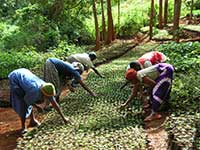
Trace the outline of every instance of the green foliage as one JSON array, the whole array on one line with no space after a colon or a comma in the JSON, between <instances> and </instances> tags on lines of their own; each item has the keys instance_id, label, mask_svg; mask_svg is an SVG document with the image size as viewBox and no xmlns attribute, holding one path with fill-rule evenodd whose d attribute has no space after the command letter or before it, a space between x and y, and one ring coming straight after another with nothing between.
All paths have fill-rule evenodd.
<instances>
[{"instance_id":1,"label":"green foliage","mask_svg":"<svg viewBox=\"0 0 200 150\"><path fill-rule=\"evenodd\" d=\"M169 34L167 30L160 30L155 28L153 34L154 34L153 39L165 39L172 40L173 36Z\"/></svg>"},{"instance_id":2,"label":"green foliage","mask_svg":"<svg viewBox=\"0 0 200 150\"><path fill-rule=\"evenodd\" d=\"M200 9L200 0L194 0L193 9ZM184 0L185 4L187 7L191 7L191 4L192 0Z\"/></svg>"},{"instance_id":3,"label":"green foliage","mask_svg":"<svg viewBox=\"0 0 200 150\"><path fill-rule=\"evenodd\" d=\"M100 78L93 73L89 74L86 84L97 93L98 97L88 96L86 92L81 88L78 87L75 93L70 93L60 104L65 115L69 117L73 121L73 125L63 125L62 119L53 110L47 115L46 119L38 129L24 136L23 140L18 141L17 149L30 149L34 147L36 149L61 149L59 148L76 150L77 149L115 149L117 148L131 150L135 149L146 150L146 134L143 129L142 112L140 105L140 101L137 99L133 101L131 109L128 109L121 112L116 109L119 105L127 99L130 92L129 86L122 91L118 91L119 86L123 83L123 74L126 63L121 62L127 62L125 58L116 60L109 64L103 65L97 69L105 75L106 79Z\"/></svg>"},{"instance_id":4,"label":"green foliage","mask_svg":"<svg viewBox=\"0 0 200 150\"><path fill-rule=\"evenodd\" d=\"M74 53L80 53L86 50L85 49L84 47L78 47L74 45L70 45L65 42L61 42L56 49L53 50L49 50L48 52L44 53L35 51L37 50L33 47L23 47L25 48L18 50L20 51L0 51L0 60L1 60L0 64L0 68L1 72L0 73L0 77L6 77L9 73L15 69L20 68L26 68L32 70L33 70L39 74L43 74L42 71L43 65L47 58L52 57L61 58L59 59L66 60L66 57Z\"/></svg>"},{"instance_id":5,"label":"green foliage","mask_svg":"<svg viewBox=\"0 0 200 150\"><path fill-rule=\"evenodd\" d=\"M197 77L200 75L199 73L200 69L198 67L197 70L190 73L180 74L176 75L174 80L173 89L171 97L172 110L173 109L175 114L181 114L185 112L192 114L196 113L194 112L199 112L199 108L200 102L199 103L200 87L198 83L200 82L200 81Z\"/></svg>"},{"instance_id":6,"label":"green foliage","mask_svg":"<svg viewBox=\"0 0 200 150\"><path fill-rule=\"evenodd\" d=\"M49 50L49 52L53 53L55 57L59 58L63 60L66 60L66 57L72 54L77 53L82 53L86 51L86 48L84 47L79 47L75 45L70 45L66 42L65 41L61 41L57 48L53 49L54 50Z\"/></svg>"},{"instance_id":7,"label":"green foliage","mask_svg":"<svg viewBox=\"0 0 200 150\"><path fill-rule=\"evenodd\" d=\"M68 16L67 13L68 13L67 11L65 17L64 15L64 20L68 20L67 22L63 22L63 23L59 25L60 32L62 33L62 39L68 41L69 43L82 44L90 44L94 41L94 37L93 36L92 37L90 32L88 32L88 26L86 26L84 20L86 20L82 17L72 16Z\"/></svg>"},{"instance_id":8,"label":"green foliage","mask_svg":"<svg viewBox=\"0 0 200 150\"><path fill-rule=\"evenodd\" d=\"M196 134L198 134L199 126L195 126L199 118L200 108L199 110L200 102L200 86L199 84L200 80L199 75L200 77L200 46L199 42L194 42L182 43L178 44L173 42L171 43L162 45L158 49L166 54L170 58L169 62L175 67L175 72L170 102L172 114L173 114L167 124L167 129L170 135L173 135L174 139L172 140L183 149L189 149L194 146L194 142L197 150L200 148L198 145L199 135L195 138Z\"/></svg>"},{"instance_id":9,"label":"green foliage","mask_svg":"<svg viewBox=\"0 0 200 150\"><path fill-rule=\"evenodd\" d=\"M170 140L177 145L182 149L189 150L194 148L194 145L196 133L197 132L196 125L197 120L200 119L200 118L189 115L182 115L178 117L172 115L168 121L166 126L170 136L168 137L173 137L173 139L168 139Z\"/></svg>"},{"instance_id":10,"label":"green foliage","mask_svg":"<svg viewBox=\"0 0 200 150\"><path fill-rule=\"evenodd\" d=\"M19 37L17 36L14 41L10 40L9 39L14 35L18 35L19 33L19 27L18 27L14 25L7 24L6 22L0 22L0 49L3 50L9 50L11 48L15 47L14 45L20 44L17 42L19 42L18 39ZM22 42L21 40L20 42Z\"/></svg>"},{"instance_id":11,"label":"green foliage","mask_svg":"<svg viewBox=\"0 0 200 150\"><path fill-rule=\"evenodd\" d=\"M164 44L159 47L158 50L163 52L164 53L170 58L169 62L175 66L176 72L182 72L184 73L189 71L189 70L198 68L200 65L199 56L200 58L200 46L199 42L191 42L178 44L174 42L172 42L168 44Z\"/></svg>"},{"instance_id":12,"label":"green foliage","mask_svg":"<svg viewBox=\"0 0 200 150\"><path fill-rule=\"evenodd\" d=\"M181 28L190 30L192 31L195 31L200 33L200 26L198 25L185 25Z\"/></svg>"},{"instance_id":13,"label":"green foliage","mask_svg":"<svg viewBox=\"0 0 200 150\"><path fill-rule=\"evenodd\" d=\"M35 4L34 5L30 5L21 9L17 11L15 18L17 18L17 23L21 28L21 32L29 36L22 36L22 40L26 41L25 45L29 46L33 46L37 48L39 50L45 51L49 48L53 46L57 46L60 40L60 34L58 28L56 24L47 19L47 17L43 16L39 5Z\"/></svg>"},{"instance_id":14,"label":"green foliage","mask_svg":"<svg viewBox=\"0 0 200 150\"><path fill-rule=\"evenodd\" d=\"M27 5L28 1L26 0L22 0L18 1L14 0L1 0L0 7L0 18L4 20L11 18L13 14L14 15L15 14L15 10L16 10L20 7Z\"/></svg>"},{"instance_id":15,"label":"green foliage","mask_svg":"<svg viewBox=\"0 0 200 150\"><path fill-rule=\"evenodd\" d=\"M30 51L18 52L1 52L0 55L0 60L1 60L0 64L0 68L1 72L0 71L0 76L3 77L7 76L9 73L15 69L20 68L26 68L30 69L42 64L44 62L45 58L41 56L38 52L37 54L35 51L28 50Z\"/></svg>"},{"instance_id":16,"label":"green foliage","mask_svg":"<svg viewBox=\"0 0 200 150\"><path fill-rule=\"evenodd\" d=\"M143 2L139 1L124 1L121 5L120 24L119 26L118 21L118 16L117 11L118 7L117 6L113 7L113 15L114 21L116 28L116 32L120 37L127 36L132 36L136 34L139 30L142 27L148 24L149 18L148 17L149 10L149 6L150 6L148 1Z\"/></svg>"},{"instance_id":17,"label":"green foliage","mask_svg":"<svg viewBox=\"0 0 200 150\"><path fill-rule=\"evenodd\" d=\"M91 4L91 1L86 0L78 1L80 0L70 1L64 0L64 5L60 5L63 3L60 1L51 0L49 1L32 0L28 1L26 0L16 1L12 0L8 1L3 0L0 6L0 13L3 17L5 22L5 18L10 18L6 20L8 24L12 24L15 29L14 31L9 31L9 34L5 33L7 30L3 31L4 35L3 38L0 34L1 39L0 48L4 50L13 49L17 50L27 46L27 47L31 46L35 47L39 51L46 51L53 48L57 47L60 41L65 40L69 43L80 44L94 44L95 34L93 15ZM112 10L114 23L116 32L118 37L122 37L131 36L137 33L141 27L149 24L150 1L146 0L139 0L133 1L129 0L125 0L120 2L120 22L118 22L118 1L112 1ZM173 0L169 0L168 15L170 21L172 20L173 12ZM99 3L97 1L97 10L99 20L99 24L101 27L101 8ZM190 9L183 3L181 12L183 16ZM155 7L156 11L155 18L157 18L158 12L158 4L156 1ZM106 16L106 8L104 7ZM106 7L106 2L103 3ZM199 3L196 0L195 3ZM0 30L4 28L0 28ZM106 20L107 23L107 17Z\"/></svg>"}]
</instances>

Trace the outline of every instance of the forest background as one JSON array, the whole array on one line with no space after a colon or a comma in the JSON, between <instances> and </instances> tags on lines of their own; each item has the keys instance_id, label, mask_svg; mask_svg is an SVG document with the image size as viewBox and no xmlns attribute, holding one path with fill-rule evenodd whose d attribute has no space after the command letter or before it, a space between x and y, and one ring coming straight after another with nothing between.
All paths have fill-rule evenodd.
<instances>
[{"instance_id":1,"label":"forest background","mask_svg":"<svg viewBox=\"0 0 200 150\"><path fill-rule=\"evenodd\" d=\"M46 58L51 57L58 57L63 59L70 54L92 50L91 47L95 45L95 40L101 41L101 44L108 44L113 40L109 41L105 34L109 34L110 30L114 30L114 34L112 38L125 39L132 38L140 32L142 27L148 26L150 22L151 1L145 0L126 0L120 1L116 0L110 1L111 6L107 6L107 1L72 0L42 0L44 1L36 0L3 0L0 5L0 65L0 77L5 77L8 73L14 69L21 67L32 69L41 67ZM181 11L181 16L185 16L190 14L191 6L191 1L186 0L182 2ZM174 4L173 0L168 0L168 10L167 21L172 23L173 19ZM200 0L193 1L193 14L198 16L199 14ZM159 1L156 1L154 7L154 12L153 17L158 18L159 16ZM156 28L154 28L153 33L154 35L160 31ZM111 12L113 21L109 21L109 12ZM156 26L158 22L158 19L153 20L153 25ZM113 22L113 29L108 27L110 22ZM99 31L95 32L97 28ZM95 23L97 18L97 24Z\"/></svg>"},{"instance_id":2,"label":"forest background","mask_svg":"<svg viewBox=\"0 0 200 150\"><path fill-rule=\"evenodd\" d=\"M199 27L200 5L200 0L161 0L157 1L149 0L91 0L42 0L2 0L0 5L0 78L7 77L8 73L15 69L23 67L31 70L38 75L42 77L42 71L43 65L47 58L51 57L55 57L66 60L66 57L72 54L92 51L96 51L98 55L98 61L108 60L118 52L124 54L127 49L125 45L118 47L114 46L117 40L126 41L132 40L139 45L143 35L147 35L151 39L160 41L152 45L138 47L140 53L133 51L123 58L100 68L100 71L107 75L108 82L104 80L97 79L94 75L89 76L87 83L101 94L97 99L83 97L84 93L79 91L76 95L76 100L74 93L67 96L68 101L64 101L61 105L64 109L64 113L77 121L77 126L72 128L64 127L56 135L56 126L60 123L54 124L52 120L56 118L52 111L46 121L38 130L36 129L19 142L18 148L33 146L37 146L41 148L39 144L43 144L48 148L49 144L44 144L40 139L45 138L51 142L51 138L43 136L40 132L48 133L70 141L79 142L76 138L82 137L82 133L86 135L85 144L90 144L90 139L94 137L100 140L92 146L102 142L98 137L99 133L102 133L102 138L107 138L109 142L110 136L114 136L118 137L118 131L123 134L119 136L119 141L127 142L121 137L137 132L136 137L127 138L136 141L141 144L137 144L124 143L125 146L129 145L137 148L146 149L147 140L143 131L143 124L141 115L136 115L141 113L140 102L136 100L132 108L132 112L124 111L125 115L117 112L112 107L123 102L130 92L128 88L121 92L114 93L113 89L119 87L119 81L123 81L123 73L126 66L131 60L136 59L144 52L152 50L157 50L166 54L171 59L167 61L175 66L175 74L170 102L172 114L166 126L169 134L176 135L173 140L180 144L186 143L186 147L194 147L200 150L200 108L200 84L200 46L199 42L193 42L179 43L175 36L182 37L186 37L185 32L186 28L197 32L192 34L194 38L199 36L200 31ZM71 130L76 139L67 139L73 136L62 137L62 132L70 133ZM180 21L184 21L184 25L173 28ZM91 102L91 110L80 106L87 106ZM167 16L165 12L166 3L163 2L167 2ZM106 117L100 112L107 112ZM113 68L112 72L108 72L109 68ZM98 85L105 85L103 89ZM114 73L115 78L111 78ZM54 142L58 142L52 137ZM164 8L160 11L161 6ZM108 97L104 100L105 95Z\"/></svg>"}]
</instances>

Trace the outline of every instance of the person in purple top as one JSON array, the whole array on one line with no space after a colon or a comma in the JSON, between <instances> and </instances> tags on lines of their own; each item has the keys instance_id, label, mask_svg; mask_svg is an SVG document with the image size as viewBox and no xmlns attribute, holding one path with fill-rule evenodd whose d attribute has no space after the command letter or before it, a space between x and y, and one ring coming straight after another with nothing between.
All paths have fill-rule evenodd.
<instances>
[{"instance_id":1,"label":"person in purple top","mask_svg":"<svg viewBox=\"0 0 200 150\"><path fill-rule=\"evenodd\" d=\"M122 109L126 108L130 103L134 97L138 95L139 92L138 92L142 85L143 85L147 86L151 88L151 96L150 98L152 103L151 106L151 113L146 117L144 121L150 121L155 119L159 119L163 116L158 112L161 105L162 104L168 101L169 101L172 84L173 78L174 69L172 65L165 63L160 63L138 71L132 68L129 68L126 72L125 76L126 80L127 80L133 84L131 95L128 98L126 102L122 104L119 108Z\"/></svg>"},{"instance_id":2,"label":"person in purple top","mask_svg":"<svg viewBox=\"0 0 200 150\"><path fill-rule=\"evenodd\" d=\"M78 83L88 92L93 96L95 97L96 95L95 93L91 91L89 87L84 83L82 78L81 75L83 73L84 69L84 67L81 63L77 62L73 62L72 64L68 62L63 62L65 61L55 58L48 58L46 62L44 68L44 80L47 82L53 83L56 89L56 98L59 102L59 97L61 93L63 88L67 85L69 89L73 89L72 85L72 81ZM48 106L48 102L45 107L46 109Z\"/></svg>"},{"instance_id":3,"label":"person in purple top","mask_svg":"<svg viewBox=\"0 0 200 150\"><path fill-rule=\"evenodd\" d=\"M8 76L10 84L10 100L12 107L20 117L22 126L22 133L23 133L27 132L25 124L26 118L30 117L30 125L28 126L35 126L39 125L39 123L34 116L34 114L32 110L32 106L36 106L37 104L41 103L45 100L43 99L48 99L51 103L52 105L61 116L63 120L66 123L70 123L69 119L65 118L61 110L54 97L55 95L55 88L52 83L47 83L35 75L30 71L29 70L24 68L13 70Z\"/></svg>"}]
</instances>

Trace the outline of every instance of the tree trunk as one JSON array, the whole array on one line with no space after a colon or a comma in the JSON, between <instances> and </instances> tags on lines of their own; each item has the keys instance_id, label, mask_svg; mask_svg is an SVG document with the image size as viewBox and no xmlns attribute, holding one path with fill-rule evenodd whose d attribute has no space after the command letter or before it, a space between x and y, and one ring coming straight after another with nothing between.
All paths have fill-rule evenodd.
<instances>
[{"instance_id":1,"label":"tree trunk","mask_svg":"<svg viewBox=\"0 0 200 150\"><path fill-rule=\"evenodd\" d=\"M106 39L106 26L105 21L104 8L103 0L101 0L101 4L102 18L102 40L105 41Z\"/></svg>"},{"instance_id":2,"label":"tree trunk","mask_svg":"<svg viewBox=\"0 0 200 150\"><path fill-rule=\"evenodd\" d=\"M56 0L55 2L50 9L50 11L49 18L55 20L56 20L60 17L58 16L61 15L61 14L64 10L64 0Z\"/></svg>"},{"instance_id":3,"label":"tree trunk","mask_svg":"<svg viewBox=\"0 0 200 150\"><path fill-rule=\"evenodd\" d=\"M98 50L100 47L100 34L98 24L98 20L97 16L96 7L95 0L93 0L92 3L93 7L93 11L95 24L96 37L96 41L95 44L96 42L95 50Z\"/></svg>"},{"instance_id":4,"label":"tree trunk","mask_svg":"<svg viewBox=\"0 0 200 150\"><path fill-rule=\"evenodd\" d=\"M108 31L106 44L110 44L114 39L115 41L115 37L114 28L113 21L111 7L111 1L109 0L107 0L107 9L108 23Z\"/></svg>"},{"instance_id":5,"label":"tree trunk","mask_svg":"<svg viewBox=\"0 0 200 150\"><path fill-rule=\"evenodd\" d=\"M161 0L159 0L159 19L158 17L159 23L158 28L160 29L164 28L163 27L162 21L163 23L162 18L162 8L163 10L162 5L163 1Z\"/></svg>"},{"instance_id":6,"label":"tree trunk","mask_svg":"<svg viewBox=\"0 0 200 150\"><path fill-rule=\"evenodd\" d=\"M151 0L151 9L150 18L149 31L150 40L152 40L153 32L153 26L154 12L154 0Z\"/></svg>"},{"instance_id":7,"label":"tree trunk","mask_svg":"<svg viewBox=\"0 0 200 150\"><path fill-rule=\"evenodd\" d=\"M120 0L118 0L118 31L120 31Z\"/></svg>"},{"instance_id":8,"label":"tree trunk","mask_svg":"<svg viewBox=\"0 0 200 150\"><path fill-rule=\"evenodd\" d=\"M168 16L168 0L165 0L164 7L164 26L167 26Z\"/></svg>"},{"instance_id":9,"label":"tree trunk","mask_svg":"<svg viewBox=\"0 0 200 150\"><path fill-rule=\"evenodd\" d=\"M192 22L193 10L194 0L191 0L191 4L190 13L190 19L189 17L190 24Z\"/></svg>"},{"instance_id":10,"label":"tree trunk","mask_svg":"<svg viewBox=\"0 0 200 150\"><path fill-rule=\"evenodd\" d=\"M180 39L179 34L179 20L181 8L181 0L175 0L174 5L174 11L173 26L173 37L174 41L179 42L179 37Z\"/></svg>"}]
</instances>

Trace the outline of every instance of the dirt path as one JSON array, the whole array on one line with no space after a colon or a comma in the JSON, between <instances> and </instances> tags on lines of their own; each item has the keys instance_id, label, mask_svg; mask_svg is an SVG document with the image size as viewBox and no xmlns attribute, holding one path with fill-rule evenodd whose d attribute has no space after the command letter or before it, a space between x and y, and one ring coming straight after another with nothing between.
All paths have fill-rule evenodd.
<instances>
[{"instance_id":1,"label":"dirt path","mask_svg":"<svg viewBox=\"0 0 200 150\"><path fill-rule=\"evenodd\" d=\"M147 134L148 146L148 150L168 150L168 135L166 131L165 132L165 128L164 126L166 121L168 117L168 114L163 114L163 116L160 120L150 121L152 122L147 122L145 125L146 132Z\"/></svg>"},{"instance_id":2,"label":"dirt path","mask_svg":"<svg viewBox=\"0 0 200 150\"><path fill-rule=\"evenodd\" d=\"M13 150L16 146L18 138L22 137L21 136L20 131L21 125L20 120L18 116L14 111L12 108L0 108L0 150ZM40 114L40 115L34 110L36 113L36 118L40 121L42 121L44 116ZM27 119L26 124L28 124L29 120L30 119ZM29 131L33 129L32 128L28 128Z\"/></svg>"}]
</instances>

